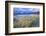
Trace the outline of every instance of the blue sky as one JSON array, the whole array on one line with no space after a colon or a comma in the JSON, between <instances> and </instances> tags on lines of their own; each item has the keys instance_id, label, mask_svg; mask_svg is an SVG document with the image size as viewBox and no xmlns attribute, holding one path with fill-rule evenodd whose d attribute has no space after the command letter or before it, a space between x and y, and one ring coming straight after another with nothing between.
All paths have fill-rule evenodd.
<instances>
[{"instance_id":1,"label":"blue sky","mask_svg":"<svg viewBox=\"0 0 46 36\"><path fill-rule=\"evenodd\" d=\"M31 13L35 13L39 12L39 9L37 8L13 8L14 16L16 14L20 14Z\"/></svg>"}]
</instances>

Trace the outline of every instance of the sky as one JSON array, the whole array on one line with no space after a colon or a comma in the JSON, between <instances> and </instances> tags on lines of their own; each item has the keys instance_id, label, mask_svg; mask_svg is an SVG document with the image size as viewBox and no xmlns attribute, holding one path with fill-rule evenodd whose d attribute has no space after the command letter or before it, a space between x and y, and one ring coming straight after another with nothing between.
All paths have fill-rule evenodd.
<instances>
[{"instance_id":1,"label":"sky","mask_svg":"<svg viewBox=\"0 0 46 36\"><path fill-rule=\"evenodd\" d=\"M16 15L20 14L18 15L22 14L20 15L25 14L38 14L39 10L38 8L13 8L14 16L16 13Z\"/></svg>"}]
</instances>

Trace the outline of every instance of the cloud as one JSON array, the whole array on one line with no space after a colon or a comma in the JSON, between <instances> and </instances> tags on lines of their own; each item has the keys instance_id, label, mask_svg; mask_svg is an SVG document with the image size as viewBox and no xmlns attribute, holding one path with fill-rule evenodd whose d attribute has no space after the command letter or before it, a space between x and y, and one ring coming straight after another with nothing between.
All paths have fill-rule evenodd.
<instances>
[{"instance_id":1,"label":"cloud","mask_svg":"<svg viewBox=\"0 0 46 36\"><path fill-rule=\"evenodd\" d=\"M22 14L29 13L33 13L36 12L34 13L39 12L39 9L37 8L14 8L13 10L14 14Z\"/></svg>"}]
</instances>

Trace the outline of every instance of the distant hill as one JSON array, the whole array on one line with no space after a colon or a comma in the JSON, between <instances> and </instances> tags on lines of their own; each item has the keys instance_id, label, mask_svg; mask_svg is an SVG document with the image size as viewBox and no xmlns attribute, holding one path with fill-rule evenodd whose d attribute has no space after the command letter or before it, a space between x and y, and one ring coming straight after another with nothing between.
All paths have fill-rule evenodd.
<instances>
[{"instance_id":1,"label":"distant hill","mask_svg":"<svg viewBox=\"0 0 46 36\"><path fill-rule=\"evenodd\" d=\"M34 14L38 15L40 13L38 12L29 12L27 13L14 13L14 17L16 15L25 15Z\"/></svg>"}]
</instances>

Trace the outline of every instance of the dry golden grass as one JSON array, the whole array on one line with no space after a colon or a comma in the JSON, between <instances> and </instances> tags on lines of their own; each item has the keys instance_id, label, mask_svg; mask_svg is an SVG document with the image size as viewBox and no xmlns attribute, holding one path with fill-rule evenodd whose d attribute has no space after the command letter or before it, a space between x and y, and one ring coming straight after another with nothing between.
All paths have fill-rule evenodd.
<instances>
[{"instance_id":1,"label":"dry golden grass","mask_svg":"<svg viewBox=\"0 0 46 36\"><path fill-rule=\"evenodd\" d=\"M28 15L28 17L26 16L22 18L20 18L22 19L16 22L15 20L15 26L18 27L25 27L23 26L27 27L32 24L33 21L36 20L37 16L33 16L29 17Z\"/></svg>"}]
</instances>

